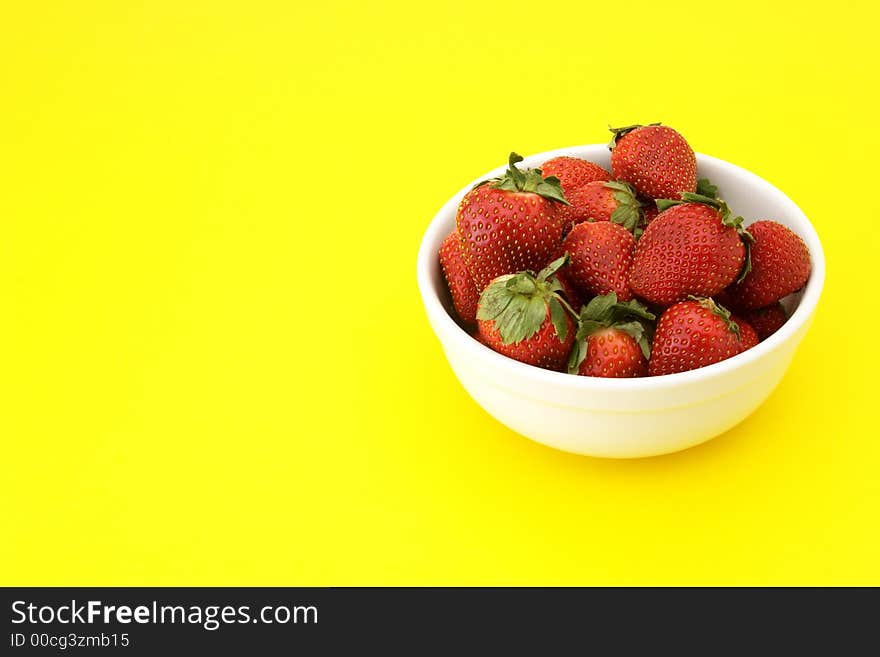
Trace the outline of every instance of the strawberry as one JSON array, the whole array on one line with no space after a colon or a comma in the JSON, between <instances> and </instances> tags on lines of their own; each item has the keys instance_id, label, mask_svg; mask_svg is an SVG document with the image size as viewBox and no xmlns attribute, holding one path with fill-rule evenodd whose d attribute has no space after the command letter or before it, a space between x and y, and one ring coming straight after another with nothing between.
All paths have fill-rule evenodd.
<instances>
[{"instance_id":1,"label":"strawberry","mask_svg":"<svg viewBox=\"0 0 880 657\"><path fill-rule=\"evenodd\" d=\"M501 276L493 280L481 294L477 314L479 335L482 342L497 352L519 361L547 369L561 371L566 364L574 339L573 311L559 294L561 287L554 273L568 260L564 257L556 260L545 268L536 276L528 271Z\"/></svg>"},{"instance_id":2,"label":"strawberry","mask_svg":"<svg viewBox=\"0 0 880 657\"><path fill-rule=\"evenodd\" d=\"M710 299L694 297L688 300L677 303L666 309L660 317L654 336L649 364L649 376L656 376L692 370L724 360L740 353L743 349L739 326L731 318L730 312Z\"/></svg>"},{"instance_id":3,"label":"strawberry","mask_svg":"<svg viewBox=\"0 0 880 657\"><path fill-rule=\"evenodd\" d=\"M546 161L541 167L544 176L555 176L559 180L566 197L577 188L595 181L607 181L611 179L610 173L602 167L592 162L574 157L560 156Z\"/></svg>"},{"instance_id":4,"label":"strawberry","mask_svg":"<svg viewBox=\"0 0 880 657\"><path fill-rule=\"evenodd\" d=\"M741 351L744 351L757 345L760 341L756 331L751 324L739 316L731 314L731 320L738 325L740 333Z\"/></svg>"},{"instance_id":5,"label":"strawberry","mask_svg":"<svg viewBox=\"0 0 880 657\"><path fill-rule=\"evenodd\" d=\"M566 272L578 290L586 297L616 292L618 297L625 301L632 298L628 277L636 242L632 234L617 223L605 222L586 222L577 224L563 241L562 249L569 254L570 262Z\"/></svg>"},{"instance_id":6,"label":"strawberry","mask_svg":"<svg viewBox=\"0 0 880 657\"><path fill-rule=\"evenodd\" d=\"M482 291L488 283L499 276L525 270L537 270L545 263L561 241L565 219L560 209L567 205L559 180L552 176L545 179L539 168L520 172L515 165L524 158L511 152L508 171L499 178L481 183L465 194L458 208L456 222L462 248L462 255L478 289Z\"/></svg>"},{"instance_id":7,"label":"strawberry","mask_svg":"<svg viewBox=\"0 0 880 657\"><path fill-rule=\"evenodd\" d=\"M625 183L614 181L596 181L577 188L570 192L566 192L566 198L571 205L567 210L568 215L575 224L589 220L596 221L610 221L620 224L632 232L641 222L641 205L637 200L631 187Z\"/></svg>"},{"instance_id":8,"label":"strawberry","mask_svg":"<svg viewBox=\"0 0 880 657\"><path fill-rule=\"evenodd\" d=\"M646 375L650 352L647 323L656 318L642 304L634 300L618 304L615 292L595 297L581 311L575 343L569 361L569 373L574 374L611 378L632 378Z\"/></svg>"},{"instance_id":9,"label":"strawberry","mask_svg":"<svg viewBox=\"0 0 880 657\"><path fill-rule=\"evenodd\" d=\"M547 161L540 167L544 176L550 175L559 179L567 201L571 202L568 196L584 185L594 182L601 182L610 180L610 173L602 167L592 162L578 158L566 156L560 156ZM561 211L565 218L564 232L567 232L576 221L571 207L562 207Z\"/></svg>"},{"instance_id":10,"label":"strawberry","mask_svg":"<svg viewBox=\"0 0 880 657\"><path fill-rule=\"evenodd\" d=\"M761 220L749 225L749 231L754 239L751 249L751 269L746 276L729 290L733 305L738 309L749 310L765 307L802 288L808 280L811 269L810 254L803 240L791 230L779 223L767 220Z\"/></svg>"},{"instance_id":11,"label":"strawberry","mask_svg":"<svg viewBox=\"0 0 880 657\"><path fill-rule=\"evenodd\" d=\"M743 268L747 252L743 239L749 241L750 235L742 229L742 217L733 217L725 202L694 194L684 193L683 201L661 200L656 203L662 211L645 229L635 249L629 282L632 292L653 304L668 305L686 299L689 295L714 296L734 281Z\"/></svg>"},{"instance_id":12,"label":"strawberry","mask_svg":"<svg viewBox=\"0 0 880 657\"><path fill-rule=\"evenodd\" d=\"M614 178L631 184L638 193L653 199L668 198L678 199L681 192L695 192L697 187L695 154L684 138L673 129L659 124L644 126L637 125L611 129L614 136L610 145L612 174Z\"/></svg>"},{"instance_id":13,"label":"strawberry","mask_svg":"<svg viewBox=\"0 0 880 657\"><path fill-rule=\"evenodd\" d=\"M479 293L461 255L461 245L457 231L453 230L443 241L439 253L440 262L451 296L454 308L460 320L467 325L475 325Z\"/></svg>"},{"instance_id":14,"label":"strawberry","mask_svg":"<svg viewBox=\"0 0 880 657\"><path fill-rule=\"evenodd\" d=\"M754 327L758 337L762 341L774 333L787 321L788 317L785 308L779 302L764 308L745 312L744 316L749 323Z\"/></svg>"}]
</instances>

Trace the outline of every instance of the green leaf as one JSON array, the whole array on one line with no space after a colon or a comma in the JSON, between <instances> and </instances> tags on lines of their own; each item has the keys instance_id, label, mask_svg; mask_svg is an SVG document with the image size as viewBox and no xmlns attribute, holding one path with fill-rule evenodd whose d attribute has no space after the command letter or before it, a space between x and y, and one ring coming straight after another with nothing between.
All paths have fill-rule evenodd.
<instances>
[{"instance_id":1,"label":"green leaf","mask_svg":"<svg viewBox=\"0 0 880 657\"><path fill-rule=\"evenodd\" d=\"M504 175L490 181L495 188L506 191L535 193L543 197L566 205L570 205L564 196L560 181L554 176L543 178L541 169L529 169L524 172L519 169L516 164L523 161L523 157L512 151L509 157L509 166Z\"/></svg>"},{"instance_id":2,"label":"green leaf","mask_svg":"<svg viewBox=\"0 0 880 657\"><path fill-rule=\"evenodd\" d=\"M613 314L616 320L622 319L627 316L630 316L649 321L654 321L657 317L648 310L647 306L636 299L628 301L616 303L613 308Z\"/></svg>"},{"instance_id":3,"label":"green leaf","mask_svg":"<svg viewBox=\"0 0 880 657\"><path fill-rule=\"evenodd\" d=\"M573 346L569 356L568 369L569 374L578 374L580 366L585 358L587 353L586 340L578 338Z\"/></svg>"},{"instance_id":4,"label":"green leaf","mask_svg":"<svg viewBox=\"0 0 880 657\"><path fill-rule=\"evenodd\" d=\"M743 231L742 225L744 220L742 216L734 215L728 205L723 201L719 201L720 205L718 207L719 212L721 213L723 225L735 228L741 235Z\"/></svg>"},{"instance_id":5,"label":"green leaf","mask_svg":"<svg viewBox=\"0 0 880 657\"><path fill-rule=\"evenodd\" d=\"M614 328L623 332L631 336L637 343L641 343L641 342L645 336L644 326L639 321L633 321L625 323L615 324Z\"/></svg>"},{"instance_id":6,"label":"green leaf","mask_svg":"<svg viewBox=\"0 0 880 657\"><path fill-rule=\"evenodd\" d=\"M713 197L687 192L682 192L680 196L683 202L692 203L700 203L708 205L717 209L720 208L723 202Z\"/></svg>"},{"instance_id":7,"label":"green leaf","mask_svg":"<svg viewBox=\"0 0 880 657\"><path fill-rule=\"evenodd\" d=\"M617 296L615 292L607 293L609 294L593 297L581 312L581 321L593 320L599 322L605 322L610 320L610 311L617 302Z\"/></svg>"},{"instance_id":8,"label":"green leaf","mask_svg":"<svg viewBox=\"0 0 880 657\"><path fill-rule=\"evenodd\" d=\"M515 296L506 286L506 280L498 280L488 286L481 295L478 303L477 318L484 320L495 320L506 308Z\"/></svg>"},{"instance_id":9,"label":"green leaf","mask_svg":"<svg viewBox=\"0 0 880 657\"><path fill-rule=\"evenodd\" d=\"M629 193L631 195L635 194L632 189L627 183L620 181L608 181L604 183L605 187L616 191Z\"/></svg>"},{"instance_id":10,"label":"green leaf","mask_svg":"<svg viewBox=\"0 0 880 657\"><path fill-rule=\"evenodd\" d=\"M546 281L562 267L569 263L570 257L568 251L562 256L553 261L538 273L538 281Z\"/></svg>"},{"instance_id":11,"label":"green leaf","mask_svg":"<svg viewBox=\"0 0 880 657\"><path fill-rule=\"evenodd\" d=\"M550 298L548 303L550 311L551 319L560 342L564 342L567 336L568 330L568 324L565 310L559 300L555 296Z\"/></svg>"},{"instance_id":12,"label":"green leaf","mask_svg":"<svg viewBox=\"0 0 880 657\"><path fill-rule=\"evenodd\" d=\"M565 197L559 179L554 176L549 176L537 184L535 191L542 197L559 202L565 205L571 205Z\"/></svg>"},{"instance_id":13,"label":"green leaf","mask_svg":"<svg viewBox=\"0 0 880 657\"><path fill-rule=\"evenodd\" d=\"M517 296L495 323L504 344L518 343L534 335L541 327L547 315L547 305L544 299L538 295L533 297Z\"/></svg>"},{"instance_id":14,"label":"green leaf","mask_svg":"<svg viewBox=\"0 0 880 657\"><path fill-rule=\"evenodd\" d=\"M718 190L717 186L713 185L708 178L702 178L698 180L696 191L696 194L699 195L711 198L718 198L717 192Z\"/></svg>"},{"instance_id":15,"label":"green leaf","mask_svg":"<svg viewBox=\"0 0 880 657\"><path fill-rule=\"evenodd\" d=\"M517 163L521 162L525 159L515 152L510 152L509 159L508 174L514 182L516 186L521 189L525 181L525 176L516 166Z\"/></svg>"},{"instance_id":16,"label":"green leaf","mask_svg":"<svg viewBox=\"0 0 880 657\"><path fill-rule=\"evenodd\" d=\"M619 203L612 213L610 218L612 222L620 225L632 233L637 227L641 219L641 214L638 208L628 204Z\"/></svg>"},{"instance_id":17,"label":"green leaf","mask_svg":"<svg viewBox=\"0 0 880 657\"><path fill-rule=\"evenodd\" d=\"M587 306L582 309L576 339L581 342L596 331L612 327L625 332L630 335L638 342L643 353L650 353L649 337L653 330L653 320L657 317L647 309L647 307L636 299L618 303L616 293L612 292L606 295L594 297Z\"/></svg>"},{"instance_id":18,"label":"green leaf","mask_svg":"<svg viewBox=\"0 0 880 657\"><path fill-rule=\"evenodd\" d=\"M529 302L527 298L520 296L515 296L505 310L495 321L495 327L498 331L503 344L519 343L526 337L526 333L524 316L526 315Z\"/></svg>"},{"instance_id":19,"label":"green leaf","mask_svg":"<svg viewBox=\"0 0 880 657\"><path fill-rule=\"evenodd\" d=\"M522 272L515 275L506 282L507 289L515 293L525 295L530 295L535 293L537 289L536 281L534 279L531 275L525 272Z\"/></svg>"},{"instance_id":20,"label":"green leaf","mask_svg":"<svg viewBox=\"0 0 880 657\"><path fill-rule=\"evenodd\" d=\"M526 313L523 316L522 328L523 334L521 340L530 337L538 331L544 323L547 318L548 312L548 301L541 296L535 296L529 300Z\"/></svg>"},{"instance_id":21,"label":"green leaf","mask_svg":"<svg viewBox=\"0 0 880 657\"><path fill-rule=\"evenodd\" d=\"M493 185L496 188L507 191L515 192L520 190L517 186L516 181L510 177L506 176L497 180Z\"/></svg>"},{"instance_id":22,"label":"green leaf","mask_svg":"<svg viewBox=\"0 0 880 657\"><path fill-rule=\"evenodd\" d=\"M597 331L608 328L608 325L604 322L586 319L588 320L582 320L579 324L576 336L576 340L580 341L585 340L588 336Z\"/></svg>"},{"instance_id":23,"label":"green leaf","mask_svg":"<svg viewBox=\"0 0 880 657\"><path fill-rule=\"evenodd\" d=\"M749 236L750 240L743 240L745 251L744 263L741 271L735 282L738 283L742 283L752 269L751 254L751 243L754 241L752 237L749 233L744 233Z\"/></svg>"},{"instance_id":24,"label":"green leaf","mask_svg":"<svg viewBox=\"0 0 880 657\"><path fill-rule=\"evenodd\" d=\"M682 204L683 202L679 200L669 199L655 199L655 204L659 211L662 212L668 209L673 206Z\"/></svg>"}]
</instances>

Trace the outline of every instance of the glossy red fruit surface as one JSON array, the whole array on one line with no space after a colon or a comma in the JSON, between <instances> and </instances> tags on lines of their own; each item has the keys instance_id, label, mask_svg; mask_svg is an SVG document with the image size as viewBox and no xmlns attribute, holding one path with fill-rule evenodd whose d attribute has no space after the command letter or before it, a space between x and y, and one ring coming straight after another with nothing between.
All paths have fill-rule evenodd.
<instances>
[{"instance_id":1,"label":"glossy red fruit surface","mask_svg":"<svg viewBox=\"0 0 880 657\"><path fill-rule=\"evenodd\" d=\"M731 287L729 291L733 304L737 309L750 310L769 306L805 286L811 271L811 261L809 251L806 245L798 235L783 225L773 221L761 220L749 225L748 230L754 239L751 249L751 270L741 282Z\"/></svg>"},{"instance_id":2,"label":"glossy red fruit surface","mask_svg":"<svg viewBox=\"0 0 880 657\"><path fill-rule=\"evenodd\" d=\"M709 299L699 301L689 300L674 304L661 315L653 339L649 364L649 375L654 376L684 372L716 363L736 355L743 350L738 328L728 317L723 316L725 311Z\"/></svg>"},{"instance_id":3,"label":"glossy red fruit surface","mask_svg":"<svg viewBox=\"0 0 880 657\"><path fill-rule=\"evenodd\" d=\"M493 320L478 320L479 340L497 352L521 362L546 369L557 371L562 371L567 363L570 351L574 341L575 331L574 324L570 317L566 316L567 330L566 339L560 340L552 322L548 309L546 318L537 332L530 337L518 343L505 344Z\"/></svg>"},{"instance_id":4,"label":"glossy red fruit surface","mask_svg":"<svg viewBox=\"0 0 880 657\"><path fill-rule=\"evenodd\" d=\"M786 323L788 316L783 306L779 302L767 307L745 312L744 317L754 328L760 340L764 340L774 333Z\"/></svg>"},{"instance_id":5,"label":"glossy red fruit surface","mask_svg":"<svg viewBox=\"0 0 880 657\"><path fill-rule=\"evenodd\" d=\"M613 129L616 135L611 155L611 164L613 177L631 184L641 195L654 199L666 198L678 199L681 192L696 192L697 182L696 158L693 150L684 138L674 129L660 125L647 125L633 128Z\"/></svg>"},{"instance_id":6,"label":"glossy red fruit surface","mask_svg":"<svg viewBox=\"0 0 880 657\"><path fill-rule=\"evenodd\" d=\"M722 213L710 206L700 203L686 203L673 206L659 214L645 229L635 249L629 283L633 293L656 305L668 305L685 299L690 295L713 297L736 279L743 267L746 251L737 229L723 223Z\"/></svg>"},{"instance_id":7,"label":"glossy red fruit surface","mask_svg":"<svg viewBox=\"0 0 880 657\"><path fill-rule=\"evenodd\" d=\"M593 333L586 338L586 355L578 370L579 375L612 378L628 378L645 376L647 372L647 360L643 354L642 349L634 338L628 334L615 328L606 328Z\"/></svg>"},{"instance_id":8,"label":"glossy red fruit surface","mask_svg":"<svg viewBox=\"0 0 880 657\"><path fill-rule=\"evenodd\" d=\"M636 243L632 234L621 226L611 222L585 222L575 226L563 242L563 250L569 254L571 260L565 272L585 298L606 294L613 291L622 302L633 297L628 280Z\"/></svg>"},{"instance_id":9,"label":"glossy red fruit surface","mask_svg":"<svg viewBox=\"0 0 880 657\"><path fill-rule=\"evenodd\" d=\"M561 241L565 220L562 210L565 203L561 188L555 178L546 180L535 170L520 171L515 164L523 159L512 152L508 172L502 177L479 185L465 194L459 206L456 217L456 226L461 242L462 256L478 290L482 291L488 283L499 276L525 270L537 271L555 251Z\"/></svg>"},{"instance_id":10,"label":"glossy red fruit surface","mask_svg":"<svg viewBox=\"0 0 880 657\"><path fill-rule=\"evenodd\" d=\"M450 292L454 308L460 320L467 325L474 325L476 321L476 315L479 298L479 293L461 255L461 248L458 233L454 229L444 240L441 246L439 254L442 270Z\"/></svg>"}]
</instances>

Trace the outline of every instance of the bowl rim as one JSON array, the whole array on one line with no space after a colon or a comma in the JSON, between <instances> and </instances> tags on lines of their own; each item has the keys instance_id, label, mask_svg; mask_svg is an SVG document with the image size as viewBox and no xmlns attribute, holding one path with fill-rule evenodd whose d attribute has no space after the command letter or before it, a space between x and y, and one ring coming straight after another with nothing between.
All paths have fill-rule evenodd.
<instances>
[{"instance_id":1,"label":"bowl rim","mask_svg":"<svg viewBox=\"0 0 880 657\"><path fill-rule=\"evenodd\" d=\"M447 311L431 281L431 270L438 256L434 245L439 245L446 233L444 225L449 214L454 214L462 197L477 183L500 174L507 168L505 164L474 179L455 194L434 215L421 240L417 262L417 280L421 297L432 323L439 323L438 337L442 343L450 339L470 358L485 362L491 368L508 372L514 376L531 378L540 384L563 385L575 390L630 391L654 390L672 386L685 386L720 377L761 358L784 344L804 327L813 315L823 288L825 276L824 252L816 230L800 207L778 188L754 173L724 160L696 152L697 163L706 162L743 177L760 192L778 195L792 206L802 226L796 232L806 243L811 255L812 271L797 307L784 325L772 335L747 351L717 363L689 371L658 376L621 379L579 376L540 368L520 362L498 353L476 340L456 322ZM522 166L534 167L553 157L566 156L589 158L584 152L607 148L606 144L587 144L561 148L534 154L523 159Z\"/></svg>"}]
</instances>

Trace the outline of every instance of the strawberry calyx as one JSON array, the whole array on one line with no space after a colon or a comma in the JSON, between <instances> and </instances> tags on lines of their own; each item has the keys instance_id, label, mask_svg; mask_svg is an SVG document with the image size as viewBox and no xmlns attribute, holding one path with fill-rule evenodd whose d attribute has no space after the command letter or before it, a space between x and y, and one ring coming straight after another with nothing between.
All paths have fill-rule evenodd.
<instances>
[{"instance_id":1,"label":"strawberry calyx","mask_svg":"<svg viewBox=\"0 0 880 657\"><path fill-rule=\"evenodd\" d=\"M700 178L697 183L696 194L714 199L718 199L718 189L716 185L712 184L708 178Z\"/></svg>"},{"instance_id":2,"label":"strawberry calyx","mask_svg":"<svg viewBox=\"0 0 880 657\"><path fill-rule=\"evenodd\" d=\"M647 127L643 124L634 124L632 125L616 128L609 126L609 129L613 135L611 140L608 145L609 150L613 150L614 148L622 137L638 128ZM656 123L645 124L648 126L658 126L662 124L658 122Z\"/></svg>"},{"instance_id":3,"label":"strawberry calyx","mask_svg":"<svg viewBox=\"0 0 880 657\"><path fill-rule=\"evenodd\" d=\"M492 321L504 345L522 342L531 337L540 330L546 319L548 310L559 342L564 342L568 333L567 313L577 321L577 315L560 293L563 289L554 273L569 262L567 252L536 274L530 271L524 271L496 278L482 293L478 304L477 319Z\"/></svg>"},{"instance_id":4,"label":"strawberry calyx","mask_svg":"<svg viewBox=\"0 0 880 657\"><path fill-rule=\"evenodd\" d=\"M568 372L576 375L587 354L586 339L595 332L610 328L624 332L636 340L646 359L650 358L650 337L653 330L653 321L657 318L645 305L635 299L624 302L618 302L616 293L612 291L608 294L594 297L581 311L579 318L575 344L569 357Z\"/></svg>"},{"instance_id":5,"label":"strawberry calyx","mask_svg":"<svg viewBox=\"0 0 880 657\"><path fill-rule=\"evenodd\" d=\"M731 312L726 308L712 299L707 297L702 297L689 295L688 299L697 303L702 307L710 311L724 321L728 330L735 334L739 340L741 336L739 325L731 318Z\"/></svg>"},{"instance_id":6,"label":"strawberry calyx","mask_svg":"<svg viewBox=\"0 0 880 657\"><path fill-rule=\"evenodd\" d=\"M559 179L554 176L543 177L541 169L537 168L522 171L515 165L525 159L514 151L509 154L509 165L507 171L500 177L479 183L477 187L488 184L495 188L513 192L535 193L544 198L567 205L571 205L566 199Z\"/></svg>"},{"instance_id":7,"label":"strawberry calyx","mask_svg":"<svg viewBox=\"0 0 880 657\"><path fill-rule=\"evenodd\" d=\"M611 221L620 225L632 233L635 233L641 222L643 217L641 204L637 199L633 188L627 183L620 181L609 181L604 183L605 187L613 191L612 195L614 199L618 204L610 216Z\"/></svg>"}]
</instances>

